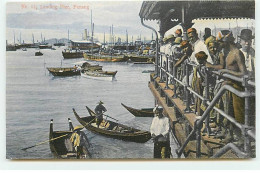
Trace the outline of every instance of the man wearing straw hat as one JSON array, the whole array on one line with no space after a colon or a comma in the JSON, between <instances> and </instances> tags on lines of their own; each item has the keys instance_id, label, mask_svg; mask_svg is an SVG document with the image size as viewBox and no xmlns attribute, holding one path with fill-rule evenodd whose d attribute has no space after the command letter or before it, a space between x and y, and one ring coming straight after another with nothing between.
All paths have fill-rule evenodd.
<instances>
[{"instance_id":1,"label":"man wearing straw hat","mask_svg":"<svg viewBox=\"0 0 260 173\"><path fill-rule=\"evenodd\" d=\"M99 129L99 126L103 120L103 113L107 111L107 109L102 105L105 104L101 101L99 101L98 104L95 109L96 117L96 124Z\"/></svg>"},{"instance_id":2,"label":"man wearing straw hat","mask_svg":"<svg viewBox=\"0 0 260 173\"><path fill-rule=\"evenodd\" d=\"M169 34L171 35L167 36L167 43L165 51L165 54L169 56L171 55L171 48L173 45L175 38L173 34Z\"/></svg>"},{"instance_id":3,"label":"man wearing straw hat","mask_svg":"<svg viewBox=\"0 0 260 173\"><path fill-rule=\"evenodd\" d=\"M81 131L84 127L80 125L78 126L76 126L73 130L73 132L71 136L70 140L73 145L73 147L74 147L77 154L77 158L81 157L80 156L80 154L82 150L82 146L80 145L81 143L80 144L81 138Z\"/></svg>"}]
</instances>

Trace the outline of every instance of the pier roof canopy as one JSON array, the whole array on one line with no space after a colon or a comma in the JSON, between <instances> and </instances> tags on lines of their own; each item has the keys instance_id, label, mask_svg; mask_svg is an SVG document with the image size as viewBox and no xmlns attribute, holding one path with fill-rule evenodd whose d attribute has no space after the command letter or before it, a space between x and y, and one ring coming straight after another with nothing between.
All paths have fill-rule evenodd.
<instances>
[{"instance_id":1,"label":"pier roof canopy","mask_svg":"<svg viewBox=\"0 0 260 173\"><path fill-rule=\"evenodd\" d=\"M139 14L139 16L145 20L159 20L170 28L180 23L191 23L192 19L204 18L202 19L227 18L248 18L255 19L255 0L172 0L170 1L143 1Z\"/></svg>"}]
</instances>

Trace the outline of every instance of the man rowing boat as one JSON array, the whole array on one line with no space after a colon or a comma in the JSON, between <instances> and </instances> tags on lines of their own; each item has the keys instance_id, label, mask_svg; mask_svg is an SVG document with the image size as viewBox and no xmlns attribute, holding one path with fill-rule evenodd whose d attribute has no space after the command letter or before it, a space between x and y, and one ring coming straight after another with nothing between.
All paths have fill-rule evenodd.
<instances>
[{"instance_id":1,"label":"man rowing boat","mask_svg":"<svg viewBox=\"0 0 260 173\"><path fill-rule=\"evenodd\" d=\"M96 107L95 109L96 117L96 124L99 129L99 126L103 120L103 113L107 111L107 109L102 105L104 104L101 100Z\"/></svg>"}]
</instances>

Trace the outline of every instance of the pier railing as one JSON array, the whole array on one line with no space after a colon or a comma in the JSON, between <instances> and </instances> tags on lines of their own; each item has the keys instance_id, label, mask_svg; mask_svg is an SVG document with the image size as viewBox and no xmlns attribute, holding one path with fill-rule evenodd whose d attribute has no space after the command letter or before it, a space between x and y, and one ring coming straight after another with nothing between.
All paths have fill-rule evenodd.
<instances>
[{"instance_id":1,"label":"pier railing","mask_svg":"<svg viewBox=\"0 0 260 173\"><path fill-rule=\"evenodd\" d=\"M247 74L240 78L229 74L221 74L216 71L210 71L207 67L202 67L205 73L204 79L205 83L204 94L200 94L193 89L190 85L189 76L193 73L192 69L197 67L197 65L192 63L187 60L181 64L184 75L187 77L182 80L177 78L177 70L174 65L177 60L174 56L170 56L160 52L158 58L156 66L156 77L160 77L160 82L165 82L165 89L169 89L169 84L173 84L173 98L177 97L176 91L178 86L182 86L184 89L184 96L183 100L185 103L185 108L184 112L188 113L192 112L191 105L191 100L194 96L198 97L206 108L200 119L195 121L194 127L183 144L177 151L177 155L180 157L188 143L196 135L196 157L199 158L201 157L201 140L202 126L205 121L205 128L209 137L211 130L209 125L210 117L210 112L214 109L220 115L225 118L234 125L241 130L244 141L243 149L242 150L232 143L228 143L215 154L211 158L216 158L221 156L226 153L230 149L239 156L237 157L246 158L251 156L251 142L255 141L255 127L250 124L250 117L256 115L250 115L250 97L255 97L255 82ZM233 93L238 96L245 99L245 115L244 124L239 123L235 120L234 116L229 115L225 112L216 106L216 105L226 91ZM240 83L244 87L244 91L240 91L229 85L223 85L211 100L210 98L209 87L209 75L213 75L226 79L234 81ZM163 57L166 61L166 66L163 61ZM171 69L168 69L170 65Z\"/></svg>"}]
</instances>

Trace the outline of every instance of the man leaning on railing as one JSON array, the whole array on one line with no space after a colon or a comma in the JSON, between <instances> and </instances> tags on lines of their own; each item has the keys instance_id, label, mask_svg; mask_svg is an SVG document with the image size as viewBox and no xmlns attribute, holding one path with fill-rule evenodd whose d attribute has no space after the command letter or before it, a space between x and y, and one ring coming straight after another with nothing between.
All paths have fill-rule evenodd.
<instances>
[{"instance_id":1,"label":"man leaning on railing","mask_svg":"<svg viewBox=\"0 0 260 173\"><path fill-rule=\"evenodd\" d=\"M228 52L225 63L226 65L224 69L219 70L220 74L224 74L224 73L233 75L239 77L243 77L243 75L247 74L247 71L245 65L245 59L243 54L236 46L234 42L234 38L232 33L231 30L228 34L223 36L219 41L220 42L222 47L225 51L226 52ZM244 98L239 97L233 93L229 91L227 93L228 100L233 101L231 102L233 103L228 105L233 107L232 108L230 112L238 123L244 124L245 114L244 115L245 109L245 102ZM234 137L233 132L235 133L238 138L238 140L237 145L241 146L243 144L243 140L241 137L241 130L237 128L230 123L229 127L228 127L226 136L223 142L226 143L230 142L234 140ZM240 91L244 91L244 88L241 83L230 79L225 79L225 82L221 85L229 85L236 89Z\"/></svg>"}]
</instances>

